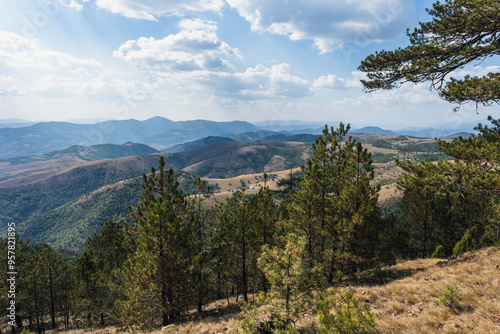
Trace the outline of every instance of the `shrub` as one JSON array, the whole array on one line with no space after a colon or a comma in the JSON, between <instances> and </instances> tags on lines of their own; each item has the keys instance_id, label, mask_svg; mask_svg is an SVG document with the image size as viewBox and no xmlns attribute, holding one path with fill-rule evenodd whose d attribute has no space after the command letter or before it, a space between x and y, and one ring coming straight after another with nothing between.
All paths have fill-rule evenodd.
<instances>
[{"instance_id":1,"label":"shrub","mask_svg":"<svg viewBox=\"0 0 500 334\"><path fill-rule=\"evenodd\" d=\"M353 333L366 334L375 332L375 327L374 316L370 309L369 305L365 303L362 304L357 301L352 291L346 291L345 293L341 293L339 298L328 298L325 300L319 302L318 307L320 319L320 322L323 328L318 332L324 334L343 333L348 334Z\"/></svg>"},{"instance_id":2,"label":"shrub","mask_svg":"<svg viewBox=\"0 0 500 334\"><path fill-rule=\"evenodd\" d=\"M431 258L446 258L446 253L445 255L444 247L442 245L438 245L433 253L432 252Z\"/></svg>"},{"instance_id":3,"label":"shrub","mask_svg":"<svg viewBox=\"0 0 500 334\"><path fill-rule=\"evenodd\" d=\"M457 312L461 309L460 302L463 298L461 294L456 290L456 288L450 285L446 289L442 290L440 294L439 299L442 305L451 309L456 312Z\"/></svg>"},{"instance_id":4,"label":"shrub","mask_svg":"<svg viewBox=\"0 0 500 334\"><path fill-rule=\"evenodd\" d=\"M240 322L240 328L235 331L235 333L244 333L248 334L255 333L257 332L256 311L256 307L253 305L247 303L242 306L241 311L241 315L243 318Z\"/></svg>"},{"instance_id":5,"label":"shrub","mask_svg":"<svg viewBox=\"0 0 500 334\"><path fill-rule=\"evenodd\" d=\"M453 251L453 255L457 256L469 251L475 250L479 248L478 235L477 237L478 231L478 230L476 226L472 226L474 227L467 229L467 230L464 234L459 242L454 246Z\"/></svg>"}]
</instances>

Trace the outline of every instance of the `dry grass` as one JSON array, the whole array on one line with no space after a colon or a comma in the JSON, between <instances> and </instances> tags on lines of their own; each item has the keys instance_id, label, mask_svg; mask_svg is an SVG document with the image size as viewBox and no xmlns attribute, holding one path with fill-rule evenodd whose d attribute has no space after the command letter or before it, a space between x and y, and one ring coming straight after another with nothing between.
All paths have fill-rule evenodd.
<instances>
[{"instance_id":1,"label":"dry grass","mask_svg":"<svg viewBox=\"0 0 500 334\"><path fill-rule=\"evenodd\" d=\"M257 173L253 174L246 174L231 178L222 179L210 178L201 178L206 181L211 185L219 184L220 192L213 195L205 201L206 205L209 207L213 206L222 202L227 198L233 196L234 192L241 186L241 181L244 181L246 187L245 194L256 194L264 186L263 177L263 173ZM273 178L268 178L266 185L272 190L278 190L277 182L283 178L289 178L290 174L290 170L282 170L284 171L268 172L269 175L277 175ZM301 168L294 168L293 173L299 172Z\"/></svg>"},{"instance_id":2,"label":"dry grass","mask_svg":"<svg viewBox=\"0 0 500 334\"><path fill-rule=\"evenodd\" d=\"M360 300L369 303L374 314L378 333L480 333L491 334L500 333L500 249L495 246L477 251L467 253L457 259L444 260L432 259L421 259L405 262L368 275L361 280L368 283L349 282L341 289L352 289ZM154 334L195 333L232 333L237 328L241 319L239 312L241 301L237 303L232 297L229 305L223 300L205 306L206 318L193 313L188 321L171 325L153 332ZM461 297L456 308L452 309L441 304L439 298L441 292L452 285L459 293ZM90 331L79 330L66 332L78 334L88 333L103 334L112 334L118 331L114 326L103 329ZM306 328L304 333L311 333L317 324L317 319L307 319L303 322ZM266 319L265 307L257 309L257 318ZM219 310L218 316L212 315L214 309Z\"/></svg>"},{"instance_id":3,"label":"dry grass","mask_svg":"<svg viewBox=\"0 0 500 334\"><path fill-rule=\"evenodd\" d=\"M407 262L391 267L390 271L394 275L408 276L382 285L362 286L353 287L358 293L357 295L370 304L374 313L378 330L382 333L500 333L500 266L500 249L493 247L474 252L468 253L455 260L443 261L432 259L423 259ZM450 286L454 286L461 296L457 309L452 309L441 304L439 298L441 292Z\"/></svg>"}]
</instances>

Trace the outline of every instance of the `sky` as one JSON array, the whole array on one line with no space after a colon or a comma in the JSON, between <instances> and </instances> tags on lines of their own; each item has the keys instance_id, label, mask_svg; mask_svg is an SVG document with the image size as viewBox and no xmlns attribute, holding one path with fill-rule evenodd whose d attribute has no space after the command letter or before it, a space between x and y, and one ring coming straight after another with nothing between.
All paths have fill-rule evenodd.
<instances>
[{"instance_id":1,"label":"sky","mask_svg":"<svg viewBox=\"0 0 500 334\"><path fill-rule=\"evenodd\" d=\"M365 75L357 70L361 60L378 50L390 50L408 45L406 30L430 19L425 10L433 1L423 0L113 0L0 0L0 119L23 119L33 121L61 121L91 119L146 119L159 115L174 120L206 119L217 121L241 120L255 122L267 120L285 122L293 120L354 123L360 125L376 125L395 129L410 126L431 126L444 125L452 127L491 115L500 119L500 108L496 106L476 109L474 105L465 105L457 112L426 85L406 84L396 90L365 93L360 82ZM482 63L462 69L456 75L499 72L498 58L491 58Z\"/></svg>"}]
</instances>

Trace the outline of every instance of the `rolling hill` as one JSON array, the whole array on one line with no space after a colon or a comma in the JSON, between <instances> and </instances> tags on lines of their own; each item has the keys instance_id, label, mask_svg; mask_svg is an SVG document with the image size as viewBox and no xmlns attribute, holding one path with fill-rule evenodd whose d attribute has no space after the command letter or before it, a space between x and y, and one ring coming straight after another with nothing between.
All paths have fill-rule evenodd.
<instances>
[{"instance_id":1,"label":"rolling hill","mask_svg":"<svg viewBox=\"0 0 500 334\"><path fill-rule=\"evenodd\" d=\"M81 246L86 237L94 232L102 222L108 219L122 219L127 217L127 206L136 204L141 195L142 175L150 172L152 166L158 166L159 155L164 156L167 168L174 168L184 179L184 189L191 193L195 173L200 176L226 178L240 175L266 171L270 172L300 165L307 157L308 146L295 143L281 143L265 144L228 141L211 143L192 150L176 153L158 153L138 155L114 159L88 161L66 154L55 154L45 160L29 161L13 163L6 161L0 163L0 231L11 221L16 221L17 231L24 238L48 242L56 246L62 246L76 249Z\"/></svg>"},{"instance_id":2,"label":"rolling hill","mask_svg":"<svg viewBox=\"0 0 500 334\"><path fill-rule=\"evenodd\" d=\"M226 137L214 136L211 136L204 138L194 141L181 144L175 145L169 148L165 149L166 152L174 152L172 153L188 151L196 148L204 146L211 143L218 142L235 142L236 140Z\"/></svg>"},{"instance_id":3,"label":"rolling hill","mask_svg":"<svg viewBox=\"0 0 500 334\"><path fill-rule=\"evenodd\" d=\"M158 165L159 156L164 156L166 167L176 170L181 179L184 190L193 195L192 181L197 176L203 177L218 189L222 194L214 197L217 202L231 195L241 181L258 189L258 180L263 172L274 173L281 178L288 174L290 169L298 167L311 156L311 142L316 138L312 135L285 136L281 134L255 142L238 142L226 137L210 137L180 146L178 150L192 148L181 152L158 152L144 145L128 143L123 145L100 145L89 147L74 146L64 150L31 157L5 159L0 162L0 233L8 222L15 221L21 236L36 241L46 241L54 245L78 249L87 236L91 234L107 219L119 220L126 218L128 206L137 203L141 193L142 175ZM395 203L399 197L393 184L400 172L392 162L395 158L434 161L441 157L433 140L406 136L389 136L362 134L354 134L355 138L363 142L371 153L376 167L376 182L382 185L381 203ZM152 153L115 158L111 155L135 153L134 152Z\"/></svg>"}]
</instances>

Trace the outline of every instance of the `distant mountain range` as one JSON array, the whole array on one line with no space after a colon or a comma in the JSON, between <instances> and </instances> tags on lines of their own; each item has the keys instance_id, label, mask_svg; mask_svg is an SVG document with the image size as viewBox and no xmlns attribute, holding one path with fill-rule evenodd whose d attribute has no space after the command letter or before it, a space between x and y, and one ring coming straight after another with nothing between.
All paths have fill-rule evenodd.
<instances>
[{"instance_id":1,"label":"distant mountain range","mask_svg":"<svg viewBox=\"0 0 500 334\"><path fill-rule=\"evenodd\" d=\"M175 122L162 117L154 117L145 121L131 120L107 121L91 124L80 124L65 122L45 122L30 124L16 119L5 121L0 121L0 158L7 158L38 155L66 149L72 146L86 147L94 145L110 144L119 145L128 142L144 144L160 151L180 152L199 147L214 141L227 141L248 142L267 141L271 142L284 141L291 141L312 142L321 132L324 126L321 122L306 122L294 121L278 122L270 121L253 124L241 121L219 122L203 120L181 121ZM395 131L369 126L351 130L352 135L362 133L380 135L405 135L429 138L453 136L457 133L472 130L475 124L467 124L454 129L426 128L407 128ZM338 126L335 122L328 126Z\"/></svg>"},{"instance_id":2,"label":"distant mountain range","mask_svg":"<svg viewBox=\"0 0 500 334\"><path fill-rule=\"evenodd\" d=\"M122 144L126 142L132 142L145 144L159 150L164 149L173 145L195 140L209 136L226 136L239 133L260 131L260 128L247 122L236 121L230 122L217 122L202 120L184 121L176 122L160 117L155 117L144 121L133 120L107 121L94 124L78 124L63 122L44 122L25 127L15 128L0 128L0 158L41 154L63 149L73 145L87 146L101 144Z\"/></svg>"},{"instance_id":3,"label":"distant mountain range","mask_svg":"<svg viewBox=\"0 0 500 334\"><path fill-rule=\"evenodd\" d=\"M159 151L144 144L140 144L128 142L122 145L108 144L104 144L89 146L84 146L74 145L62 150L39 155L22 157L16 157L0 159L0 162L8 162L13 165L24 164L34 162L52 160L64 157L73 157L85 161L92 161L106 159L114 159L136 155L157 153Z\"/></svg>"},{"instance_id":4,"label":"distant mountain range","mask_svg":"<svg viewBox=\"0 0 500 334\"><path fill-rule=\"evenodd\" d=\"M386 130L379 127L376 127L370 126L368 127L363 127L363 128L350 131L350 133L357 134L365 134L384 135L390 136L395 135L401 135L401 133L397 133L391 130Z\"/></svg>"}]
</instances>

